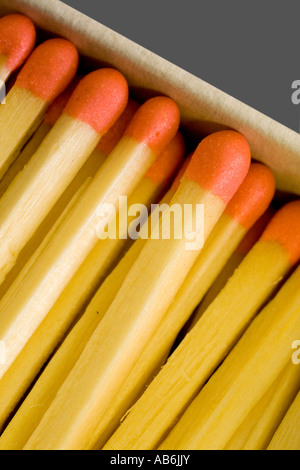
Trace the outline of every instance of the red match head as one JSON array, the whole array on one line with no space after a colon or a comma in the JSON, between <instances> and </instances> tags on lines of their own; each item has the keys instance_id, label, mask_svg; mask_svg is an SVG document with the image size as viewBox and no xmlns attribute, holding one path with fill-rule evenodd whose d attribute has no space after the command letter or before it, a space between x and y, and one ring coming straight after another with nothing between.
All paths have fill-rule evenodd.
<instances>
[{"instance_id":1,"label":"red match head","mask_svg":"<svg viewBox=\"0 0 300 470\"><path fill-rule=\"evenodd\" d=\"M36 40L36 31L34 25L30 19L22 15L17 14L13 14L0 18L0 54L7 56L6 68L12 72L22 66L34 48Z\"/></svg>"},{"instance_id":2,"label":"red match head","mask_svg":"<svg viewBox=\"0 0 300 470\"><path fill-rule=\"evenodd\" d=\"M206 137L199 145L194 154L191 162L184 176L198 183L202 189L209 191L224 201L225 205L229 202L237 191L248 173L251 161L251 155L249 146L247 140L239 133L231 130L217 132Z\"/></svg>"},{"instance_id":3,"label":"red match head","mask_svg":"<svg viewBox=\"0 0 300 470\"><path fill-rule=\"evenodd\" d=\"M78 52L72 43L63 39L52 39L43 43L38 47L33 52L17 77L16 86L30 91L36 96L48 103L52 102L55 98L61 94L73 80L76 74L78 66Z\"/></svg>"},{"instance_id":4,"label":"red match head","mask_svg":"<svg viewBox=\"0 0 300 470\"><path fill-rule=\"evenodd\" d=\"M300 200L298 200L287 204L278 211L273 218L260 239L264 241L277 241L285 248L289 256L291 265L298 263L300 259Z\"/></svg>"},{"instance_id":5,"label":"red match head","mask_svg":"<svg viewBox=\"0 0 300 470\"><path fill-rule=\"evenodd\" d=\"M161 154L177 133L180 122L180 115L179 110L175 102L169 98L165 97L157 97L149 100L144 103L137 112L126 130L125 135L134 138L137 142L146 144L157 156Z\"/></svg>"},{"instance_id":6,"label":"red match head","mask_svg":"<svg viewBox=\"0 0 300 470\"><path fill-rule=\"evenodd\" d=\"M247 230L251 228L254 224L265 212L271 203L275 193L275 179L270 169L263 164L253 163L245 179L229 203L225 211L230 217L234 219Z\"/></svg>"},{"instance_id":7,"label":"red match head","mask_svg":"<svg viewBox=\"0 0 300 470\"><path fill-rule=\"evenodd\" d=\"M116 122L120 117L124 111L128 102L128 85L123 75L115 69L108 68L104 68L91 73L81 80L68 103L64 112L69 115L92 126L99 134L104 135Z\"/></svg>"}]
</instances>

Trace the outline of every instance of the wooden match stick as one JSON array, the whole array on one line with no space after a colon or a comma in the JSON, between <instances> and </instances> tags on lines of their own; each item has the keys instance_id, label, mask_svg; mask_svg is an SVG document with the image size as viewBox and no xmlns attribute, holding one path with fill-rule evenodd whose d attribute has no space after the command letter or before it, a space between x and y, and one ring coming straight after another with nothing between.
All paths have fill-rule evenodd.
<instances>
[{"instance_id":1,"label":"wooden match stick","mask_svg":"<svg viewBox=\"0 0 300 470\"><path fill-rule=\"evenodd\" d=\"M148 240L108 311L96 330L76 364L54 399L28 443L28 448L54 448L65 449L85 448L98 438L101 426L101 420L142 351L149 338L151 337L188 272L198 255L201 247L194 251L186 249L187 237L182 239ZM224 131L210 136L203 140L196 151L176 193L171 202L180 206L190 203L195 211L195 204L205 204L205 237L207 237L221 216L226 206L244 180L249 169L251 157L248 144L241 134L231 131ZM170 207L161 216L161 225L169 216ZM68 389L73 389L70 397ZM69 401L64 400L68 394ZM235 170L229 172L229 167Z\"/></svg>"},{"instance_id":2,"label":"wooden match stick","mask_svg":"<svg viewBox=\"0 0 300 470\"><path fill-rule=\"evenodd\" d=\"M0 282L4 281L5 277L14 265L20 252L27 243L96 147L101 138L116 121L125 109L128 98L128 87L124 77L114 69L102 69L88 75L78 85L61 116L22 172L16 177L0 201Z\"/></svg>"},{"instance_id":3,"label":"wooden match stick","mask_svg":"<svg viewBox=\"0 0 300 470\"><path fill-rule=\"evenodd\" d=\"M44 116L42 123L24 148L19 156L6 173L0 182L0 198L4 194L13 180L29 161L58 120L62 114L66 105L79 82L79 76L71 84L62 94L58 96L50 106ZM134 113L138 108L138 103L130 98L128 105L122 115L112 127L101 139L96 149L91 156L90 161L94 160L102 163L111 152L122 136L126 128Z\"/></svg>"},{"instance_id":4,"label":"wooden match stick","mask_svg":"<svg viewBox=\"0 0 300 470\"><path fill-rule=\"evenodd\" d=\"M275 381L291 361L291 345L296 337L300 334L300 295L299 291L300 273L299 267L275 297L252 323L242 338L192 403L160 447L160 450L172 449L197 450L222 450L250 412L261 400ZM295 250L295 244L289 256L294 260ZM291 227L288 231L290 236L295 227ZM289 238L287 234L283 234L285 241ZM286 230L286 226L282 226L281 230ZM297 438L299 444L299 432Z\"/></svg>"},{"instance_id":5,"label":"wooden match stick","mask_svg":"<svg viewBox=\"0 0 300 470\"><path fill-rule=\"evenodd\" d=\"M201 302L200 306L196 311L187 328L187 332L195 326L199 319L222 290L235 271L260 238L276 211L270 207L260 218L248 232L234 252L229 260Z\"/></svg>"},{"instance_id":6,"label":"wooden match stick","mask_svg":"<svg viewBox=\"0 0 300 470\"><path fill-rule=\"evenodd\" d=\"M96 445L97 449L103 446L115 430L121 419L132 406L154 377L165 361L178 335L206 290L226 261L243 236L245 232L266 209L274 196L275 182L271 171L263 165L252 164L248 175L227 207L224 213L177 294L167 312L128 378L122 389L118 393L107 415L103 418L103 422L108 422L106 431ZM251 202L249 205L249 197L251 193Z\"/></svg>"},{"instance_id":7,"label":"wooden match stick","mask_svg":"<svg viewBox=\"0 0 300 470\"><path fill-rule=\"evenodd\" d=\"M171 334L169 341L169 349L181 330L203 298L245 235L270 205L275 193L275 180L271 171L264 165L253 163L250 168L248 175L233 198L228 205L205 246L173 301L166 315L165 329ZM161 345L166 337L162 331ZM166 349L165 354L169 354Z\"/></svg>"},{"instance_id":8,"label":"wooden match stick","mask_svg":"<svg viewBox=\"0 0 300 470\"><path fill-rule=\"evenodd\" d=\"M300 373L298 368L291 361L283 372L260 401L249 414L241 426L237 430L226 446L224 450L266 450L269 444L288 410L289 407L295 398L300 387Z\"/></svg>"},{"instance_id":9,"label":"wooden match stick","mask_svg":"<svg viewBox=\"0 0 300 470\"><path fill-rule=\"evenodd\" d=\"M138 103L133 100L129 100L127 107L121 116L108 132L104 135L97 147L63 194L22 251L19 256L17 262L13 268L8 274L0 287L0 299L1 299L17 277L33 254L40 243L44 238L58 217L63 211L73 196L88 177L94 176L123 135L127 126L138 108ZM49 124L52 123L52 128L64 108L63 103L68 97L70 90L68 92L63 94L55 105L51 109L47 118L47 124L45 123L45 130L49 128ZM6 180L6 176L10 174L10 169L0 184ZM24 156L21 155L15 163L18 164L19 158ZM33 136L37 143L38 137ZM42 128L43 124L39 127Z\"/></svg>"},{"instance_id":10,"label":"wooden match stick","mask_svg":"<svg viewBox=\"0 0 300 470\"><path fill-rule=\"evenodd\" d=\"M19 153L21 149L34 132L41 122L44 113L49 105L71 82L75 76L78 65L78 53L71 42L61 39L52 39L44 43L35 49L19 74L15 84L6 97L6 104L0 107L0 180Z\"/></svg>"},{"instance_id":11,"label":"wooden match stick","mask_svg":"<svg viewBox=\"0 0 300 470\"><path fill-rule=\"evenodd\" d=\"M106 415L103 422L110 416L111 422L103 438L103 442L99 443L99 446L107 440L118 421L123 416L133 403L134 397L138 396L149 379L160 365L161 361L160 356L164 357L171 346L185 321L183 317L177 318L170 315L169 320L164 321L159 330L156 332L152 347L148 347L146 351L142 354L140 362L142 367L137 364L129 377L124 389L127 393L119 391L110 410ZM249 174L230 205L231 209L236 208L235 214L240 213L243 205L247 204L249 212L243 211L244 232L246 219L248 215L248 223L252 224L270 202L274 193L274 182L271 172L260 165L253 165ZM78 332L74 331L74 337L80 338L85 337L88 329L90 337L92 331L96 328L95 322L99 321L108 307L129 270L139 253L139 249L143 244L132 247L113 274L107 279L87 311L86 320L82 319L78 325ZM61 362L65 364L71 364L79 351L83 349L83 342L77 343L71 349L69 340L69 354L62 359L63 355L61 353ZM173 188L174 193L179 183L181 176L180 174ZM250 190L253 200L253 204L249 205L248 197ZM36 403L44 402L44 398L36 396ZM237 229L238 235L236 245L241 237L241 230ZM58 379L52 378L51 382L58 384ZM50 388L50 381L48 387L44 385L43 389ZM27 417L27 421L32 422L32 418ZM231 221L231 228L236 225ZM94 328L88 326L90 321ZM207 251L205 247L202 255ZM226 220L229 215L225 215ZM139 243L144 241L139 239ZM184 305L180 305L183 310Z\"/></svg>"},{"instance_id":12,"label":"wooden match stick","mask_svg":"<svg viewBox=\"0 0 300 470\"><path fill-rule=\"evenodd\" d=\"M207 242L178 293L175 297L163 320L157 329L154 336L130 375L124 387L124 391L119 392L109 413L113 419L102 439L97 443L97 447L102 447L116 428L117 424L150 382L165 360L177 336L210 285L246 232L250 228L266 209L272 200L274 193L274 178L271 172L263 165L253 164L246 178L236 194L230 202L216 227ZM251 195L251 203L249 204L249 195Z\"/></svg>"},{"instance_id":13,"label":"wooden match stick","mask_svg":"<svg viewBox=\"0 0 300 470\"><path fill-rule=\"evenodd\" d=\"M60 95L59 95L49 107L45 115L41 124L25 146L18 157L9 168L0 182L0 198L1 198L17 175L28 163L30 159L38 149L41 144L61 115L74 90L78 83L76 78L69 87Z\"/></svg>"},{"instance_id":14,"label":"wooden match stick","mask_svg":"<svg viewBox=\"0 0 300 470\"><path fill-rule=\"evenodd\" d=\"M89 305L85 313L71 331L37 382L6 430L0 447L16 449L22 449L31 435L54 398L61 385L80 356L92 334L104 316L127 275L146 243L146 239L139 239L129 250L114 270L105 281ZM67 288L49 314L25 347L20 355L0 382L0 422L2 427L18 402L22 389L22 383L18 374L31 364L34 368L38 350L41 348L40 332L46 342L44 331L53 331L52 317L54 326L58 323L57 315L49 315L56 311L60 312L59 305L63 308L66 302L75 295L75 291L78 287L76 282L71 282L69 286L74 286L74 290ZM179 172L170 189L161 202L163 204L169 204L177 189L191 159L189 156L183 163ZM28 387L29 383L24 382L23 387L23 394ZM79 282L84 281L78 276Z\"/></svg>"},{"instance_id":15,"label":"wooden match stick","mask_svg":"<svg viewBox=\"0 0 300 470\"><path fill-rule=\"evenodd\" d=\"M181 119L175 102L167 98L156 98L144 104L137 112L127 128L124 136L97 173L67 219L61 225L33 265L18 288L18 296L15 295L14 285L19 286L18 278L0 302L0 310L6 313L0 318L0 335L6 346L6 363L0 367L0 375L3 376L55 303L61 293L98 241L99 208L108 203L118 208L120 194L129 195L134 189L143 175L176 134ZM113 82L114 99L109 95L107 87L103 87L102 103L108 100L112 109L123 102L125 91L125 80L119 78ZM93 117L101 128L107 122L107 118L97 112ZM74 102L69 101L66 111L73 111ZM88 101L96 98L89 95ZM115 75L110 71L110 78ZM95 74L98 82L98 73ZM76 99L76 111L78 111Z\"/></svg>"},{"instance_id":16,"label":"wooden match stick","mask_svg":"<svg viewBox=\"0 0 300 470\"><path fill-rule=\"evenodd\" d=\"M297 397L287 413L281 424L275 434L267 450L299 450L300 446L299 428L300 416L300 393L298 393Z\"/></svg>"},{"instance_id":17,"label":"wooden match stick","mask_svg":"<svg viewBox=\"0 0 300 470\"><path fill-rule=\"evenodd\" d=\"M195 326L185 338L126 418L119 428L106 445L104 449L151 449L155 448L213 372L227 355L257 312L275 289L278 284L300 257L300 233L299 229L300 203L296 201L286 206L275 215L260 240L244 260L226 286Z\"/></svg>"},{"instance_id":18,"label":"wooden match stick","mask_svg":"<svg viewBox=\"0 0 300 470\"><path fill-rule=\"evenodd\" d=\"M0 423L3 425L10 413L24 394L37 374L74 322L78 314L82 310L101 281L102 277L121 250L129 241L117 239L104 241L100 240L80 268L40 326L29 340L21 353L0 382ZM128 207L136 203L150 205L164 189L173 175L184 155L184 145L182 137L178 134L151 167L129 199ZM22 432L14 436L13 440L16 447L22 448L33 431L35 421L32 416L27 422L26 431L22 424ZM78 353L77 345L73 353L63 359L63 364L66 370L71 370ZM83 348L85 333L82 331L79 349ZM62 372L55 382L55 387L59 388ZM26 408L26 403L18 415L16 421ZM49 391L50 397L54 389L50 379L51 387ZM43 407L38 407L39 413L43 414ZM43 397L39 397L40 403L44 401ZM59 357L64 346L64 344L60 349ZM29 426L31 432L26 433ZM18 424L13 424L18 430ZM47 376L46 371L42 376ZM117 138L116 131L114 137Z\"/></svg>"},{"instance_id":19,"label":"wooden match stick","mask_svg":"<svg viewBox=\"0 0 300 470\"><path fill-rule=\"evenodd\" d=\"M62 94L58 96L50 106L44 116L42 123L24 148L19 156L0 182L0 198L2 196L18 173L25 167L31 157L38 149L42 142L49 133L63 113L64 109L80 80L78 76ZM89 159L97 161L104 162L107 157L121 138L129 122L138 108L138 103L134 100L130 99L126 108L122 115L117 121L101 139L97 147Z\"/></svg>"},{"instance_id":20,"label":"wooden match stick","mask_svg":"<svg viewBox=\"0 0 300 470\"><path fill-rule=\"evenodd\" d=\"M31 20L23 15L16 14L13 14L2 17L0 20L0 81L6 82L13 72L20 68L24 63L34 48L36 40L36 32L35 27Z\"/></svg>"}]
</instances>

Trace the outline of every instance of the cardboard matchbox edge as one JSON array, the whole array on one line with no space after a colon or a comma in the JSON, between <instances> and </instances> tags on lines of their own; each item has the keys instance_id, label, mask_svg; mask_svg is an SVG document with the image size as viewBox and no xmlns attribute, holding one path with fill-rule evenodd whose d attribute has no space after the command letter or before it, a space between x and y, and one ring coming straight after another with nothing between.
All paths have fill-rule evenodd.
<instances>
[{"instance_id":1,"label":"cardboard matchbox edge","mask_svg":"<svg viewBox=\"0 0 300 470\"><path fill-rule=\"evenodd\" d=\"M174 99L180 107L183 126L195 135L205 135L218 129L231 128L242 133L248 140L254 158L268 165L274 172L279 190L300 195L300 135L189 73L174 65L70 7L58 0L0 0L0 16L14 12L20 12L30 17L39 28L71 40L82 55L116 68L124 74L133 90L145 95L164 94Z\"/></svg>"}]
</instances>

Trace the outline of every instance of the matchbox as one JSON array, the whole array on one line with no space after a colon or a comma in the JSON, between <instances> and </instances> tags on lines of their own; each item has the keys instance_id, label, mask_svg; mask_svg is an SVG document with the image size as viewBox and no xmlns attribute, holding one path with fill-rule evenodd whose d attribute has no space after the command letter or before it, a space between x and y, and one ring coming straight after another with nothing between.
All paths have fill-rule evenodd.
<instances>
[{"instance_id":1,"label":"matchbox","mask_svg":"<svg viewBox=\"0 0 300 470\"><path fill-rule=\"evenodd\" d=\"M242 133L249 142L253 158L268 165L274 171L278 190L290 193L300 194L300 135L196 77L174 65L70 7L57 0L0 0L0 15L15 12L23 13L32 19L37 27L51 35L62 36L72 41L79 50L84 64L88 63L94 68L98 65L109 65L121 71L129 82L132 94L141 99L163 93L174 99L179 106L181 113L182 125L186 133L196 142L203 136L220 129L234 129Z\"/></svg>"}]
</instances>

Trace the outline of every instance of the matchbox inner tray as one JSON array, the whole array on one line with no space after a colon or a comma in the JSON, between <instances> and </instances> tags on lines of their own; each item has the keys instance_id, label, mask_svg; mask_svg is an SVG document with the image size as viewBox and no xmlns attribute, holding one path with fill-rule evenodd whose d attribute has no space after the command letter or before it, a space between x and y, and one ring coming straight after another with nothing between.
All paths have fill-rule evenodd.
<instances>
[{"instance_id":1,"label":"matchbox inner tray","mask_svg":"<svg viewBox=\"0 0 300 470\"><path fill-rule=\"evenodd\" d=\"M62 36L73 42L80 52L82 65L94 68L105 65L114 67L121 71L127 79L133 95L141 100L151 96L161 94L171 97L179 106L181 113L183 130L191 143L198 142L201 137L217 130L230 128L241 132L247 139L250 145L253 158L268 165L274 172L279 193L290 193L300 195L300 135L268 117L167 61L57 0L0 0L0 16L14 12L20 12L31 18L40 30L42 36L49 35Z\"/></svg>"}]
</instances>

